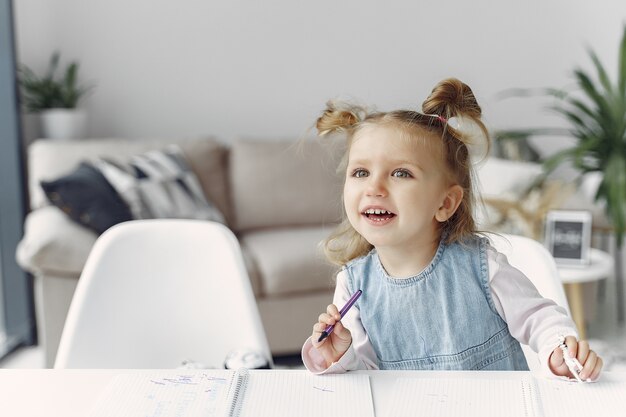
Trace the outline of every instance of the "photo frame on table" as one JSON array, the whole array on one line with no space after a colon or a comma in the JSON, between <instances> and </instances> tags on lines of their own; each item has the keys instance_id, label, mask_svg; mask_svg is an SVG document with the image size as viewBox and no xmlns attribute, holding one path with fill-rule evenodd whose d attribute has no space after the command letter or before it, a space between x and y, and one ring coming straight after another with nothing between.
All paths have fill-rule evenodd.
<instances>
[{"instance_id":1,"label":"photo frame on table","mask_svg":"<svg viewBox=\"0 0 626 417\"><path fill-rule=\"evenodd\" d=\"M545 238L545 245L553 256L557 264L573 266L584 266L590 263L591 230L592 222L592 217L590 211L566 210L554 210L548 212L546 217Z\"/></svg>"}]
</instances>

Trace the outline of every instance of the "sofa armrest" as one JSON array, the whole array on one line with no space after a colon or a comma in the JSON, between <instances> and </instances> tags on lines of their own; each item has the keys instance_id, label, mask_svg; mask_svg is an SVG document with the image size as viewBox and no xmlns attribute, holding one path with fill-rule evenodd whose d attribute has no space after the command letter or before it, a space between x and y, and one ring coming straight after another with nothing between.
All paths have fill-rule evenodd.
<instances>
[{"instance_id":1,"label":"sofa armrest","mask_svg":"<svg viewBox=\"0 0 626 417\"><path fill-rule=\"evenodd\" d=\"M17 248L16 259L19 265L26 270L33 273L42 273L67 274L75 275L80 274L91 249L98 237L95 233L71 220L68 216L55 206L46 206L35 210L27 215L25 223L25 233Z\"/></svg>"}]
</instances>

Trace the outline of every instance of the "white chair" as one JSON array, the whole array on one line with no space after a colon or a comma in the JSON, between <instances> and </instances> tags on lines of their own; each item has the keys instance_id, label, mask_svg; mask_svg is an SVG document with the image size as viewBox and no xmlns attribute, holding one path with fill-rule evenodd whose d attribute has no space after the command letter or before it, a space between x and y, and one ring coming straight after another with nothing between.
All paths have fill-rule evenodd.
<instances>
[{"instance_id":1,"label":"white chair","mask_svg":"<svg viewBox=\"0 0 626 417\"><path fill-rule=\"evenodd\" d=\"M554 259L548 250L539 242L526 237L507 234L489 234L492 245L497 251L506 255L510 265L518 269L528 277L543 297L551 299L557 304L565 309L571 315L568 302L558 272ZM538 369L539 364L537 355L528 345L521 345L530 369L534 370Z\"/></svg>"},{"instance_id":2,"label":"white chair","mask_svg":"<svg viewBox=\"0 0 626 417\"><path fill-rule=\"evenodd\" d=\"M194 220L159 219L133 221L116 225L101 235L90 253L74 295L63 332L54 368L175 368L189 360L211 367L221 368L228 354L237 349L251 350L264 356L271 367L272 358L238 242L230 230L219 223Z\"/></svg>"}]
</instances>

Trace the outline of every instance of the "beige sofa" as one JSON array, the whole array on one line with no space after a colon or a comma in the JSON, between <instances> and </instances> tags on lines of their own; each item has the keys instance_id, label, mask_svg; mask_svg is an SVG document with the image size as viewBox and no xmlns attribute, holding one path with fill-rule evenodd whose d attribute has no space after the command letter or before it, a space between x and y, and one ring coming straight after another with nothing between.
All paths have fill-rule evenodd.
<instances>
[{"instance_id":1,"label":"beige sofa","mask_svg":"<svg viewBox=\"0 0 626 417\"><path fill-rule=\"evenodd\" d=\"M331 301L335 267L326 262L318 245L340 219L341 213L340 197L341 185L335 169L341 156L341 144L327 144L314 140L238 140L228 147L211 138L175 141L182 148L206 195L224 214L228 225L239 238L272 352L276 355L298 352L319 312ZM94 232L72 221L59 209L49 204L39 184L40 180L50 180L72 171L82 160L105 156L122 161L133 155L152 149L159 149L174 141L100 139L76 141L36 141L28 149L29 188L32 210L26 218L24 237L16 251L19 264L34 275L36 309L40 341L45 348L46 364L52 367L68 309L82 269L97 236Z\"/></svg>"}]
</instances>

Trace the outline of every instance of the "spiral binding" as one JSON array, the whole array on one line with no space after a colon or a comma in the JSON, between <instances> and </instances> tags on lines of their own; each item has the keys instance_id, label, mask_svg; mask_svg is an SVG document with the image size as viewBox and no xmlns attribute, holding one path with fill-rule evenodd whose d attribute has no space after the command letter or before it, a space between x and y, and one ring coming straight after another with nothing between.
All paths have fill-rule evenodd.
<instances>
[{"instance_id":1,"label":"spiral binding","mask_svg":"<svg viewBox=\"0 0 626 417\"><path fill-rule=\"evenodd\" d=\"M249 376L249 372L246 368L242 368L237 370L233 381L233 385L231 385L230 396L229 408L228 415L230 417L237 417L240 415L243 403L248 380Z\"/></svg>"},{"instance_id":2,"label":"spiral binding","mask_svg":"<svg viewBox=\"0 0 626 417\"><path fill-rule=\"evenodd\" d=\"M523 377L521 382L522 386L522 393L524 401L524 412L525 416L532 417L543 415L540 406L536 397L536 387L533 380L526 377Z\"/></svg>"}]
</instances>

